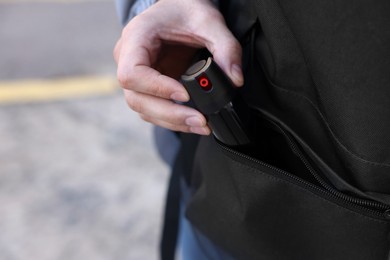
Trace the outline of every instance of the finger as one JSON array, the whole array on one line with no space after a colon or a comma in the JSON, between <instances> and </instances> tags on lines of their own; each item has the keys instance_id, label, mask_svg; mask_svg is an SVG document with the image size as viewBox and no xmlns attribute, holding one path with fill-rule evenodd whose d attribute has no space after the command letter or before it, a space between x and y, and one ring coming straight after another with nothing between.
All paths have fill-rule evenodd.
<instances>
[{"instance_id":1,"label":"finger","mask_svg":"<svg viewBox=\"0 0 390 260\"><path fill-rule=\"evenodd\" d=\"M121 40L127 44L121 44L120 56L119 56L117 77L122 87L138 92L168 99L172 99L178 101L185 102L189 100L189 95L182 85L174 79L167 76L163 75L152 67L152 63L157 59L157 54L161 44L158 40L145 36L144 30L140 33L137 29L133 29L132 36Z\"/></svg>"},{"instance_id":2,"label":"finger","mask_svg":"<svg viewBox=\"0 0 390 260\"><path fill-rule=\"evenodd\" d=\"M204 127L208 124L205 118L201 113L194 109L183 105L177 104L169 100L164 99L128 90L125 90L125 94L126 100L130 108L134 111L152 118L155 118L173 125L185 125L193 127Z\"/></svg>"},{"instance_id":3,"label":"finger","mask_svg":"<svg viewBox=\"0 0 390 260\"><path fill-rule=\"evenodd\" d=\"M210 21L210 19L200 19L202 24L197 24L195 30L198 35L206 40L205 44L208 49L213 55L215 61L230 78L236 86L242 86L244 82L242 71L242 49L238 41L227 27L221 14L210 9L209 12L216 12L213 14L207 14L212 16L215 21Z\"/></svg>"},{"instance_id":4,"label":"finger","mask_svg":"<svg viewBox=\"0 0 390 260\"><path fill-rule=\"evenodd\" d=\"M160 120L156 118L153 118L149 116L145 115L140 115L143 120L158 126L175 131L188 133L192 133L202 135L208 135L212 132L208 126L200 127L193 127L185 125L181 125L171 124L168 122Z\"/></svg>"},{"instance_id":5,"label":"finger","mask_svg":"<svg viewBox=\"0 0 390 260\"><path fill-rule=\"evenodd\" d=\"M163 98L166 99L170 99L182 102L186 102L189 100L189 96L187 92L184 88L179 82L174 79L164 75L154 69L144 65L135 65L134 67L126 69L122 67L123 71L118 71L118 79L122 87L137 92Z\"/></svg>"},{"instance_id":6,"label":"finger","mask_svg":"<svg viewBox=\"0 0 390 260\"><path fill-rule=\"evenodd\" d=\"M118 63L119 59L119 58L122 42L120 38L116 43L116 44L113 51L113 56L116 63Z\"/></svg>"}]
</instances>

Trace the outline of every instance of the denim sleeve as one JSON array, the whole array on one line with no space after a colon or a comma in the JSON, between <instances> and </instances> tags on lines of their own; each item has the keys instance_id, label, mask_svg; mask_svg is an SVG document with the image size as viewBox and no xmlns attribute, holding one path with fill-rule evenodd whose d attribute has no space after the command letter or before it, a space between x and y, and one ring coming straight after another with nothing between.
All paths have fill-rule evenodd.
<instances>
[{"instance_id":1,"label":"denim sleeve","mask_svg":"<svg viewBox=\"0 0 390 260\"><path fill-rule=\"evenodd\" d=\"M132 18L140 13L152 5L157 1L155 0L116 0L116 8L120 21L123 26L127 24L127 22L131 20Z\"/></svg>"},{"instance_id":2,"label":"denim sleeve","mask_svg":"<svg viewBox=\"0 0 390 260\"><path fill-rule=\"evenodd\" d=\"M123 26L127 24L132 18L140 13L145 10L156 2L158 0L116 0L116 8L120 21ZM219 1L217 0L212 0L212 1L217 7Z\"/></svg>"}]
</instances>

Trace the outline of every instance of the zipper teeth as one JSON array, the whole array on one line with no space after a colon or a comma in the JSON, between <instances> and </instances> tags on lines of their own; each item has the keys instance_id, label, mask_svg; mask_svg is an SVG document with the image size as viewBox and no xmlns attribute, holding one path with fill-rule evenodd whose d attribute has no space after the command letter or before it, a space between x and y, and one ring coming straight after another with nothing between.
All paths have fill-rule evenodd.
<instances>
[{"instance_id":1,"label":"zipper teeth","mask_svg":"<svg viewBox=\"0 0 390 260\"><path fill-rule=\"evenodd\" d=\"M292 174L268 164L249 156L236 151L226 146L218 140L217 141L218 145L223 149L237 156L253 162L268 168L291 178L296 181L317 191L324 194L324 190L313 184L309 182L303 180ZM326 189L329 193L328 194L334 198L339 200L343 200L345 202L349 202L352 206L360 208L365 210L377 216L383 217L383 212L371 208L376 208L383 210L390 209L386 205L374 202L370 203L370 201L365 201L367 203L361 203L363 200L353 199L346 195L345 194L339 194L339 192L333 192ZM359 203L354 203L355 200L359 200ZM365 208L361 206L369 206L370 208ZM339 195L345 195L347 198L344 199L344 196Z\"/></svg>"},{"instance_id":2,"label":"zipper teeth","mask_svg":"<svg viewBox=\"0 0 390 260\"><path fill-rule=\"evenodd\" d=\"M305 166L316 180L328 191L335 196L354 204L356 204L368 207L380 209L385 210L389 208L389 207L384 204L378 202L361 199L355 198L342 193L338 191L331 186L322 179L316 172L312 167L310 164L302 154L301 152L289 135L279 125L273 122L270 123L272 123L282 132L284 136L286 136L291 147L293 151L300 159L304 164Z\"/></svg>"}]
</instances>

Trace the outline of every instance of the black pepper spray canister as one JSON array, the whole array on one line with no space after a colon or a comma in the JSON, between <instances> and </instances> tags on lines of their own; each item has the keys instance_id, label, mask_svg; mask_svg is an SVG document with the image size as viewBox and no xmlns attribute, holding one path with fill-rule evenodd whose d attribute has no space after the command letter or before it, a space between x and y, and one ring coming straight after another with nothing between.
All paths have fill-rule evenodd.
<instances>
[{"instance_id":1,"label":"black pepper spray canister","mask_svg":"<svg viewBox=\"0 0 390 260\"><path fill-rule=\"evenodd\" d=\"M211 57L197 62L189 68L181 78L184 86L188 92L197 109L206 117L214 135L218 140L227 145L232 146L244 146L250 144L249 123L244 119L248 117L249 110L242 102L238 102L239 96L236 87L217 64L216 64Z\"/></svg>"}]
</instances>

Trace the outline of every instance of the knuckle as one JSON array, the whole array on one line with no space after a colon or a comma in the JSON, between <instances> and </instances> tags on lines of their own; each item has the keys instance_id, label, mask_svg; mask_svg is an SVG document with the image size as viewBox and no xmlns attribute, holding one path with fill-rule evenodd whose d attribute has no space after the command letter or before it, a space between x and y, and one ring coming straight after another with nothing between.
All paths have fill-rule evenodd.
<instances>
[{"instance_id":1,"label":"knuckle","mask_svg":"<svg viewBox=\"0 0 390 260\"><path fill-rule=\"evenodd\" d=\"M127 103L129 107L129 108L138 113L143 113L143 107L142 103L139 99L135 93L129 93L126 98Z\"/></svg>"},{"instance_id":2,"label":"knuckle","mask_svg":"<svg viewBox=\"0 0 390 260\"><path fill-rule=\"evenodd\" d=\"M142 114L140 114L140 118L144 121L146 122L153 123L152 120L152 118L146 115Z\"/></svg>"},{"instance_id":3,"label":"knuckle","mask_svg":"<svg viewBox=\"0 0 390 260\"><path fill-rule=\"evenodd\" d=\"M153 78L151 81L149 89L149 93L156 96L166 98L169 96L169 91L161 84L162 78L161 80L161 75L158 76Z\"/></svg>"},{"instance_id":4,"label":"knuckle","mask_svg":"<svg viewBox=\"0 0 390 260\"><path fill-rule=\"evenodd\" d=\"M125 72L124 69L118 68L117 74L117 78L121 87L128 89L132 89L132 87L135 83L135 77L131 74L133 73Z\"/></svg>"},{"instance_id":5,"label":"knuckle","mask_svg":"<svg viewBox=\"0 0 390 260\"><path fill-rule=\"evenodd\" d=\"M175 124L185 125L185 120L187 117L183 112L178 109L173 111L169 117L170 121Z\"/></svg>"}]
</instances>

